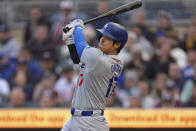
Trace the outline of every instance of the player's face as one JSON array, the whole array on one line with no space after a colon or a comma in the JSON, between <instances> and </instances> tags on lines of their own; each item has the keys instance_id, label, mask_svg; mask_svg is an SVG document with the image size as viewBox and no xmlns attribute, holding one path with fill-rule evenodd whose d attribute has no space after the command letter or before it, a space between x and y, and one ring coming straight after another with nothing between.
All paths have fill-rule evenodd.
<instances>
[{"instance_id":1,"label":"player's face","mask_svg":"<svg viewBox=\"0 0 196 131\"><path fill-rule=\"evenodd\" d=\"M113 41L112 39L105 36L102 36L99 43L99 47L103 53L104 52L106 54L116 55L117 54L116 49L119 47L115 44L112 43L114 43L114 39Z\"/></svg>"}]
</instances>

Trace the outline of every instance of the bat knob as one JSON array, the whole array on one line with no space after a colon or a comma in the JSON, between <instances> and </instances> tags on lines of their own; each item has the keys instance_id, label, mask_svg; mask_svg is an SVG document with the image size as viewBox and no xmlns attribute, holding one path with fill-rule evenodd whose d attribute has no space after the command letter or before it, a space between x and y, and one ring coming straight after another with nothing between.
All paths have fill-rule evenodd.
<instances>
[{"instance_id":1,"label":"bat knob","mask_svg":"<svg viewBox=\"0 0 196 131\"><path fill-rule=\"evenodd\" d=\"M72 28L66 27L64 29L63 27L63 32L66 33Z\"/></svg>"}]
</instances>

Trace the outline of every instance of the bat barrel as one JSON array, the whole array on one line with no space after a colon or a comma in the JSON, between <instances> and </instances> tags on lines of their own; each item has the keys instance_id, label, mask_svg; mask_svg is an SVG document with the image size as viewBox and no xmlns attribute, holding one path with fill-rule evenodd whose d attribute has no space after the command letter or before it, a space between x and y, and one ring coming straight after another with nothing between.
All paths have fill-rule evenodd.
<instances>
[{"instance_id":1,"label":"bat barrel","mask_svg":"<svg viewBox=\"0 0 196 131\"><path fill-rule=\"evenodd\" d=\"M132 10L138 8L142 6L142 1L140 0L136 0L136 1L123 5L108 12L98 16L94 18L90 19L86 21L84 21L84 24L88 24L88 23L102 19L106 17L108 17L123 13L127 11Z\"/></svg>"}]
</instances>

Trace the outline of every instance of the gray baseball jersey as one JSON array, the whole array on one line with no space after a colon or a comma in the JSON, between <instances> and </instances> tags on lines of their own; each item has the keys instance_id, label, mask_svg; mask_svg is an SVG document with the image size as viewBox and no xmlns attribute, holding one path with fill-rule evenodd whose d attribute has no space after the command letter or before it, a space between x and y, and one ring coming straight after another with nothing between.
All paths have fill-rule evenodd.
<instances>
[{"instance_id":1,"label":"gray baseball jersey","mask_svg":"<svg viewBox=\"0 0 196 131\"><path fill-rule=\"evenodd\" d=\"M119 75L121 74L123 65L121 60L120 59L117 55L108 55L104 54L101 50L93 47L88 46L83 50L82 55L80 60L81 62L81 70L77 86L75 90L72 102L72 107L76 109L85 110L104 110L105 108L106 102L109 97L114 90L115 87L117 83Z\"/></svg>"}]
</instances>

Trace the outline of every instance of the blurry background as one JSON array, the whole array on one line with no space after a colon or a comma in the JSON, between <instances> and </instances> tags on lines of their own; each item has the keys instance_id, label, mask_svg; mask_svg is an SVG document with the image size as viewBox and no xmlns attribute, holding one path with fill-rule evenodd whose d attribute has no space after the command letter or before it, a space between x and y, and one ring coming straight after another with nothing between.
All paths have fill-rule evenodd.
<instances>
[{"instance_id":1,"label":"blurry background","mask_svg":"<svg viewBox=\"0 0 196 131\"><path fill-rule=\"evenodd\" d=\"M70 1L52 0L0 0L0 108L4 109L27 108L69 108L71 101L74 89L76 87L79 70L79 66L72 63L65 43L62 42L61 33L61 29L72 20L78 18L85 20L92 18L133 0L74 0ZM85 31L86 39L91 46L97 46L98 42L96 35L95 28L102 28L104 24L110 21L116 22L122 24L128 30L129 38L125 48L121 51L120 56L123 60L125 65L123 72L120 77L116 91L111 97L107 103L107 107L124 109L128 109L183 108L192 108L196 107L196 0L143 0L143 4L142 8L122 14L108 18L86 25Z\"/></svg>"}]
</instances>

